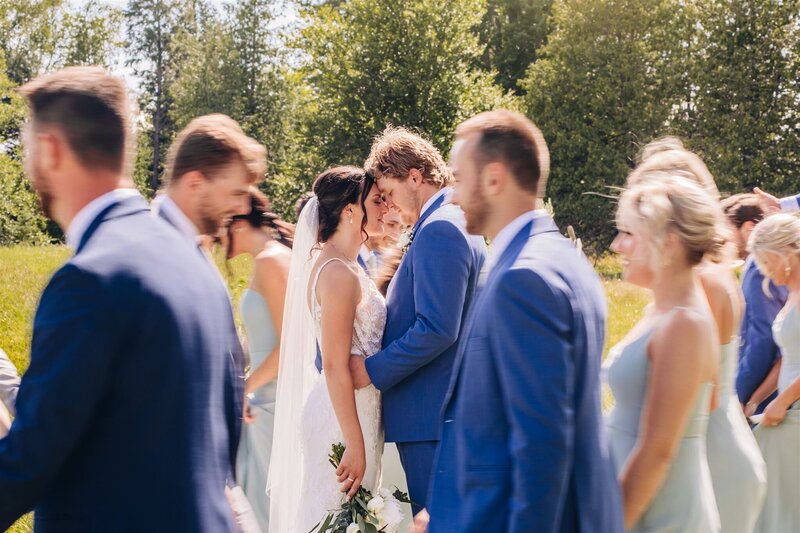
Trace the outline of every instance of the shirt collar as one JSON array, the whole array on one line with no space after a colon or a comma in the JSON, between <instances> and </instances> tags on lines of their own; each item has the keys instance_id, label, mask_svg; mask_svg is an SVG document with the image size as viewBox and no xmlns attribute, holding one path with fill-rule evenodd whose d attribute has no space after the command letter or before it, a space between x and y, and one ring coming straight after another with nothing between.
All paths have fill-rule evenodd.
<instances>
[{"instance_id":1,"label":"shirt collar","mask_svg":"<svg viewBox=\"0 0 800 533\"><path fill-rule=\"evenodd\" d=\"M125 199L135 196L139 196L139 192L135 189L129 188L119 188L106 193L96 198L83 207L75 216L70 223L65 233L65 239L68 246L77 249L86 231L97 216L106 208Z\"/></svg>"},{"instance_id":2,"label":"shirt collar","mask_svg":"<svg viewBox=\"0 0 800 533\"><path fill-rule=\"evenodd\" d=\"M420 212L420 217L422 217L429 208L441 197L447 195L449 195L445 197L445 203L449 198L451 188L445 187L434 194L423 206Z\"/></svg>"},{"instance_id":3,"label":"shirt collar","mask_svg":"<svg viewBox=\"0 0 800 533\"><path fill-rule=\"evenodd\" d=\"M366 263L368 262L372 253L369 249L365 244L362 244L362 245L359 251L359 257Z\"/></svg>"},{"instance_id":4,"label":"shirt collar","mask_svg":"<svg viewBox=\"0 0 800 533\"><path fill-rule=\"evenodd\" d=\"M196 227L192 222L170 197L165 194L161 198L157 205L158 212L163 212L164 216L171 222L182 236L193 244L197 244L200 234Z\"/></svg>"},{"instance_id":5,"label":"shirt collar","mask_svg":"<svg viewBox=\"0 0 800 533\"><path fill-rule=\"evenodd\" d=\"M514 238L524 226L536 218L547 215L546 211L542 209L537 209L528 211L517 217L503 228L495 237L492 241L488 251L488 256L486 261L487 271L493 267Z\"/></svg>"}]
</instances>

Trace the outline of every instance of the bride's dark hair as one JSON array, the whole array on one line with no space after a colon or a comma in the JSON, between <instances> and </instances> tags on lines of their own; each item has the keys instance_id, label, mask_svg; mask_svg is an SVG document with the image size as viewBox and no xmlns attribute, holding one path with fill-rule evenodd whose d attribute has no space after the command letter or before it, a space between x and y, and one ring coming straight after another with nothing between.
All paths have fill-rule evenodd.
<instances>
[{"instance_id":1,"label":"bride's dark hair","mask_svg":"<svg viewBox=\"0 0 800 533\"><path fill-rule=\"evenodd\" d=\"M361 227L362 234L367 235L365 230L367 223L366 200L372 187L375 183L374 177L360 168L352 166L339 166L324 171L316 178L312 189L318 200L319 218L319 225L318 242L327 242L335 232L340 222L343 210L348 205L360 202L364 215Z\"/></svg>"}]
</instances>

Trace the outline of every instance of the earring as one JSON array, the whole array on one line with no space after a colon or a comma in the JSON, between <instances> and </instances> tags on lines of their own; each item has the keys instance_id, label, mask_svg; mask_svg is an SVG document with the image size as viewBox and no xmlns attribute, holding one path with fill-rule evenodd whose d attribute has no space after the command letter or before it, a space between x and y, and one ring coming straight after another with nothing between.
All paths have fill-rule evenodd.
<instances>
[{"instance_id":1,"label":"earring","mask_svg":"<svg viewBox=\"0 0 800 533\"><path fill-rule=\"evenodd\" d=\"M791 266L786 266L784 270L785 277L787 277L787 278L791 276L791 272L792 270Z\"/></svg>"},{"instance_id":2,"label":"earring","mask_svg":"<svg viewBox=\"0 0 800 533\"><path fill-rule=\"evenodd\" d=\"M352 224L353 222L353 217L352 210L349 214L349 223Z\"/></svg>"}]
</instances>

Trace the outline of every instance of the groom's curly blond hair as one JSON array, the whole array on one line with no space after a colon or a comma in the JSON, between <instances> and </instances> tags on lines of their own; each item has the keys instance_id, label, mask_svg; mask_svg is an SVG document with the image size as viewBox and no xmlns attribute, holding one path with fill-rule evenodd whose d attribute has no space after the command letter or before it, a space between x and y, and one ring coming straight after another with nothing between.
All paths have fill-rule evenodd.
<instances>
[{"instance_id":1,"label":"groom's curly blond hair","mask_svg":"<svg viewBox=\"0 0 800 533\"><path fill-rule=\"evenodd\" d=\"M378 179L389 178L404 181L408 178L411 170L416 169L421 173L423 181L440 189L452 183L452 175L442 156L432 143L419 135L405 128L389 126L379 135L375 139L372 145L370 153L364 165L366 170Z\"/></svg>"}]
</instances>

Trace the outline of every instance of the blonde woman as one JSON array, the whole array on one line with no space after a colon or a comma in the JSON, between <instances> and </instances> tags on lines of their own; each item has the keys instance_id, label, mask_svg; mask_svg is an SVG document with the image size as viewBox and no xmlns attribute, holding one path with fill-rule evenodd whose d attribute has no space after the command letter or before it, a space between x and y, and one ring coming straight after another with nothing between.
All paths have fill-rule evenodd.
<instances>
[{"instance_id":1,"label":"blonde woman","mask_svg":"<svg viewBox=\"0 0 800 533\"><path fill-rule=\"evenodd\" d=\"M756 526L756 531L771 532L800 531L800 412L800 295L800 220L790 214L778 214L766 219L756 226L750 237L749 246L757 264L765 276L765 284L770 280L789 289L789 295L786 305L778 314L773 324L773 336L782 353L782 358L776 365L776 382L778 394L768 405L763 413L763 419L754 432L767 464L768 484L765 506Z\"/></svg>"},{"instance_id":2,"label":"blonde woman","mask_svg":"<svg viewBox=\"0 0 800 533\"><path fill-rule=\"evenodd\" d=\"M714 318L721 356L720 373L716 381L718 406L711 412L707 432L708 461L721 523L722 531L752 532L762 508L766 491L766 467L759 448L743 414L735 389L739 350L739 331L744 311L744 297L732 268L735 246L731 243L720 253L707 255L695 269ZM629 184L678 175L695 182L716 202L720 197L714 178L699 156L685 149L678 139L669 137L654 141L643 148L642 162L627 179ZM733 236L731 228L726 233Z\"/></svg>"},{"instance_id":3,"label":"blonde woman","mask_svg":"<svg viewBox=\"0 0 800 533\"><path fill-rule=\"evenodd\" d=\"M695 268L707 255L715 253L721 245L722 214L718 203L693 181L665 173L632 186L621 195L617 216L619 233L611 249L621 255L626 281L651 290L654 301L642 319L610 353L607 365L609 383L617 404L608 418L611 447L622 489L626 531L719 532L720 524L706 454L706 431L714 384L719 368L719 347L714 320Z\"/></svg>"}]
</instances>

